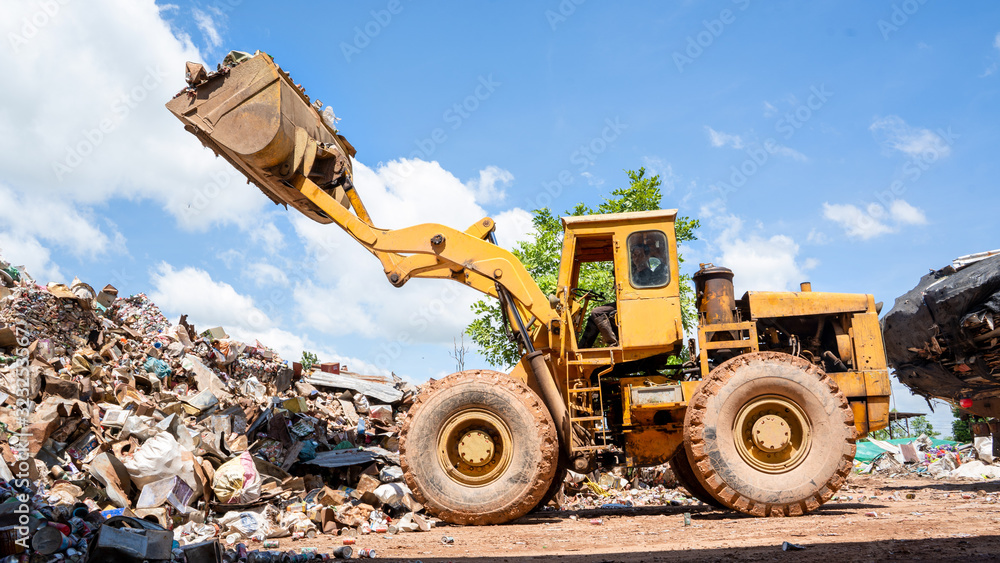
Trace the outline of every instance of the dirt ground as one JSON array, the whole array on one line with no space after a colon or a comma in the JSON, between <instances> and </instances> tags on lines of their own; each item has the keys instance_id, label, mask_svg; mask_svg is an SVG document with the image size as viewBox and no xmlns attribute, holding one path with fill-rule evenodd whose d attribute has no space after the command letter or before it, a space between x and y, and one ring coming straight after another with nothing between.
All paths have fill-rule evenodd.
<instances>
[{"instance_id":1,"label":"dirt ground","mask_svg":"<svg viewBox=\"0 0 1000 563\"><path fill-rule=\"evenodd\" d=\"M379 559L425 563L502 561L513 563L556 560L561 562L788 561L993 561L1000 560L1000 481L984 482L897 479L852 475L846 487L831 501L812 514L797 518L755 518L702 506L674 506L594 510L537 512L508 525L480 527L443 526L426 533L358 536L354 549L374 548ZM281 540L280 550L314 545L327 554L343 542L339 536L321 536L306 543ZM782 551L783 541L804 547L800 550ZM691 512L691 525L685 528L683 513ZM442 536L454 537L454 544L442 544Z\"/></svg>"}]
</instances>

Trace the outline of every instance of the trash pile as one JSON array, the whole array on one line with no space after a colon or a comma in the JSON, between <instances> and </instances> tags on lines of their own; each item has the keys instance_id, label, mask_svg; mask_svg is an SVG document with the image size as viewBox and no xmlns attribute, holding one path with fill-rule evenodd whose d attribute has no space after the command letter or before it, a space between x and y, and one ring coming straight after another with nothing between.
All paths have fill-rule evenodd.
<instances>
[{"instance_id":1,"label":"trash pile","mask_svg":"<svg viewBox=\"0 0 1000 563\"><path fill-rule=\"evenodd\" d=\"M630 470L620 465L606 472L599 470L586 475L568 471L563 490L564 496L559 505L560 510L572 510L626 508L652 506L678 506L699 505L704 504L687 493L680 487L668 463L657 466Z\"/></svg>"},{"instance_id":2,"label":"trash pile","mask_svg":"<svg viewBox=\"0 0 1000 563\"><path fill-rule=\"evenodd\" d=\"M855 471L862 473L877 473L891 477L908 475L929 477L936 479L954 478L978 480L1000 478L1000 459L992 455L992 437L976 437L972 443L961 444L942 440L933 440L924 435L917 438L883 441L872 439L860 443L855 463ZM867 448L874 449L877 453L866 455L862 452Z\"/></svg>"},{"instance_id":3,"label":"trash pile","mask_svg":"<svg viewBox=\"0 0 1000 563\"><path fill-rule=\"evenodd\" d=\"M402 419L419 389L399 378L356 374L333 362L311 366L287 361L261 342L245 343L229 337L221 326L199 331L183 317L172 325L145 294L122 298L110 284L98 292L85 283L37 285L27 274L0 261L5 274L0 281L0 443L0 495L33 505L28 533L40 545L33 548L0 539L0 557L34 550L51 560L82 561L85 553L99 548L102 535L151 536L130 553L139 560L184 560L184 550L197 545L199 561L222 561L222 547L235 551L242 544L263 547L266 540L311 538L319 534L356 534L429 530L437 521L425 515L401 478L397 438ZM163 530L171 537L165 553L161 549Z\"/></svg>"}]
</instances>

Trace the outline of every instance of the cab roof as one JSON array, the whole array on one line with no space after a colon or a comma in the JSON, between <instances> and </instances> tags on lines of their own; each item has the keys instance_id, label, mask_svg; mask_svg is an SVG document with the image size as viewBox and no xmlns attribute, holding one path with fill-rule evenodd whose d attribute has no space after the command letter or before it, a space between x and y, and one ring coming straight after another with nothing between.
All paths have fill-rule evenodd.
<instances>
[{"instance_id":1,"label":"cab roof","mask_svg":"<svg viewBox=\"0 0 1000 563\"><path fill-rule=\"evenodd\" d=\"M602 224L621 224L651 222L675 221L678 209L665 209L648 211L572 216L561 217L564 228L569 228L575 226L596 226Z\"/></svg>"}]
</instances>

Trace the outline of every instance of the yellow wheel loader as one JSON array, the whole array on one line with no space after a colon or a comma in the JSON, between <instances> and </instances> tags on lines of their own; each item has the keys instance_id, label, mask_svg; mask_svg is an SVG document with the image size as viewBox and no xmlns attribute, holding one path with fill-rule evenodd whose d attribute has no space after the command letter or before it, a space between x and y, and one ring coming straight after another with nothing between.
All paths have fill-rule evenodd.
<instances>
[{"instance_id":1,"label":"yellow wheel loader","mask_svg":"<svg viewBox=\"0 0 1000 563\"><path fill-rule=\"evenodd\" d=\"M851 470L857 437L887 425L890 389L877 305L871 295L813 292L806 283L799 292L750 292L735 298L732 271L706 264L694 277L699 321L697 336L685 344L673 210L562 218L565 232L556 294L545 295L516 257L496 244L494 220L486 217L462 230L433 223L392 230L375 227L352 181L353 148L311 100L267 54L233 53L215 73L189 63L187 88L166 105L202 143L227 160L275 202L291 206L317 222L337 224L381 262L389 283L398 287L417 277L452 280L498 299L524 356L510 373L469 369L435 382L419 396L404 424L399 447L406 481L418 500L441 519L458 524L497 524L517 519L553 495L567 470L592 471L599 456L615 454L631 467L670 463L691 493L708 503L759 516L800 515L817 508L837 491ZM578 286L582 264L604 262L614 269L614 295L597 295ZM607 345L579 344L593 299L614 304L603 331Z\"/></svg>"}]
</instances>

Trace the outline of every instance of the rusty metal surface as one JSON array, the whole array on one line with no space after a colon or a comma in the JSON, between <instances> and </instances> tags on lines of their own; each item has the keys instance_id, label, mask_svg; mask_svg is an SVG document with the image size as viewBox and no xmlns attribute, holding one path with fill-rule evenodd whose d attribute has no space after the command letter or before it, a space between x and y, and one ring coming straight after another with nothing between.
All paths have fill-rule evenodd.
<instances>
[{"instance_id":1,"label":"rusty metal surface","mask_svg":"<svg viewBox=\"0 0 1000 563\"><path fill-rule=\"evenodd\" d=\"M275 202L293 206L311 219L324 223L331 222L311 201L285 182L297 173L306 176L344 205L349 204L344 187L351 184L352 170L349 157L354 155L354 148L324 121L317 108L267 54L259 53L250 59L207 76L205 80L186 89L165 106L185 124L185 129L198 137L207 146L226 159Z\"/></svg>"},{"instance_id":2,"label":"rusty metal surface","mask_svg":"<svg viewBox=\"0 0 1000 563\"><path fill-rule=\"evenodd\" d=\"M863 294L852 294L821 292L761 292L749 291L746 295L750 310L752 319L790 317L813 315L863 312L874 311L874 302L872 296Z\"/></svg>"}]
</instances>

